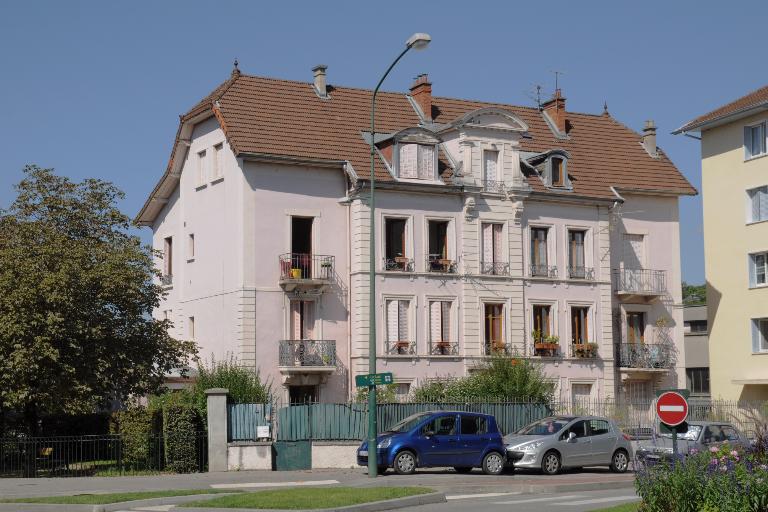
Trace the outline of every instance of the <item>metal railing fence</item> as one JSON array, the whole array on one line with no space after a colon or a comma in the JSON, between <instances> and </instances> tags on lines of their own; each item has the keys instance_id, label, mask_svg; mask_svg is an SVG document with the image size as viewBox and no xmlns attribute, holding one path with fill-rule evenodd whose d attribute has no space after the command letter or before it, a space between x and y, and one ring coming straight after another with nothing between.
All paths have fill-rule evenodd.
<instances>
[{"instance_id":1,"label":"metal railing fence","mask_svg":"<svg viewBox=\"0 0 768 512\"><path fill-rule=\"evenodd\" d=\"M662 294L666 292L666 272L662 270L622 268L612 270L614 290L618 292L648 294Z\"/></svg>"},{"instance_id":2,"label":"metal railing fence","mask_svg":"<svg viewBox=\"0 0 768 512\"><path fill-rule=\"evenodd\" d=\"M334 275L335 256L326 255L308 254L298 253L287 253L279 256L280 272L280 280L332 280Z\"/></svg>"},{"instance_id":3,"label":"metal railing fence","mask_svg":"<svg viewBox=\"0 0 768 512\"><path fill-rule=\"evenodd\" d=\"M279 366L284 367L298 366L307 367L335 367L337 363L336 348L336 344L334 340L279 340Z\"/></svg>"}]
</instances>

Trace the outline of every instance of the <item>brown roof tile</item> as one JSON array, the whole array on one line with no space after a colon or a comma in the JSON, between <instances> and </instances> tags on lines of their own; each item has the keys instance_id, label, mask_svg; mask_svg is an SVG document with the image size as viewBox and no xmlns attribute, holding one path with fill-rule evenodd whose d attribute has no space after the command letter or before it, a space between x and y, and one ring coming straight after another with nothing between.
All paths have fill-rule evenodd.
<instances>
[{"instance_id":1,"label":"brown roof tile","mask_svg":"<svg viewBox=\"0 0 768 512\"><path fill-rule=\"evenodd\" d=\"M768 104L768 86L764 86L745 95L729 103L696 118L690 121L673 133L678 133L697 129L710 122L759 106Z\"/></svg>"}]
</instances>

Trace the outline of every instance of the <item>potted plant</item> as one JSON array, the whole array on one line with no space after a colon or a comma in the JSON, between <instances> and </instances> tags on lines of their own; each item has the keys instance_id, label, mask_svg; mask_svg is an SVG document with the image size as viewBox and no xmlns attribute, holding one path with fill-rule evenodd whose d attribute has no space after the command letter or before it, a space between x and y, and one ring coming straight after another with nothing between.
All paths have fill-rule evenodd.
<instances>
[{"instance_id":1,"label":"potted plant","mask_svg":"<svg viewBox=\"0 0 768 512\"><path fill-rule=\"evenodd\" d=\"M302 273L301 269L299 268L292 268L290 271L291 278L294 279L301 279Z\"/></svg>"},{"instance_id":2,"label":"potted plant","mask_svg":"<svg viewBox=\"0 0 768 512\"><path fill-rule=\"evenodd\" d=\"M559 337L555 335L545 335L539 331L535 331L532 333L534 336L534 347L537 355L547 355L553 357L556 353L559 347Z\"/></svg>"},{"instance_id":3,"label":"potted plant","mask_svg":"<svg viewBox=\"0 0 768 512\"><path fill-rule=\"evenodd\" d=\"M584 358L592 358L596 357L598 347L597 343L589 342L584 343L573 343L573 352L575 357Z\"/></svg>"}]
</instances>

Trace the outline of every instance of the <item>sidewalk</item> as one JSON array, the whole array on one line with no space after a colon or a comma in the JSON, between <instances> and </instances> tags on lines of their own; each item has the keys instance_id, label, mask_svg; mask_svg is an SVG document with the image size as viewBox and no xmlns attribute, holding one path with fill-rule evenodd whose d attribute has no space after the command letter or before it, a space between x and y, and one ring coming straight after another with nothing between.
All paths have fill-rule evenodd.
<instances>
[{"instance_id":1,"label":"sidewalk","mask_svg":"<svg viewBox=\"0 0 768 512\"><path fill-rule=\"evenodd\" d=\"M418 485L453 494L463 493L467 494L489 492L513 492L536 493L566 491L577 489L583 490L629 488L633 487L634 475L630 473L619 475L600 469L592 469L552 476L517 471L513 474L487 476L476 470L467 475L460 475L451 470L438 469L418 471L415 475L401 476L390 471L376 479L369 478L362 469L331 470L283 471L254 471L207 473L183 475L161 475L134 477L92 477L70 478L0 479L0 494L3 498L159 490L172 489L193 489L229 486L250 490L269 488L272 483L280 487L304 485L335 485L334 481L340 484L352 486L383 486Z\"/></svg>"}]
</instances>

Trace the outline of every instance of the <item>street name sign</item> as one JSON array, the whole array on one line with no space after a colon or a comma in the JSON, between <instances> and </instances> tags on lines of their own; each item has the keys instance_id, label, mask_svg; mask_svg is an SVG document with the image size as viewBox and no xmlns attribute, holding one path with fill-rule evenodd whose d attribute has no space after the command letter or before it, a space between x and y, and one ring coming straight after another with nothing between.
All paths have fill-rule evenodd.
<instances>
[{"instance_id":1,"label":"street name sign","mask_svg":"<svg viewBox=\"0 0 768 512\"><path fill-rule=\"evenodd\" d=\"M656 407L656 412L659 419L662 423L670 427L675 427L684 423L687 418L689 407L686 399L683 394L675 390L676 391L666 391L660 394L657 400Z\"/></svg>"},{"instance_id":2,"label":"street name sign","mask_svg":"<svg viewBox=\"0 0 768 512\"><path fill-rule=\"evenodd\" d=\"M391 372L385 373L358 375L355 378L355 382L357 387L365 387L382 385L393 384L393 376Z\"/></svg>"}]
</instances>

